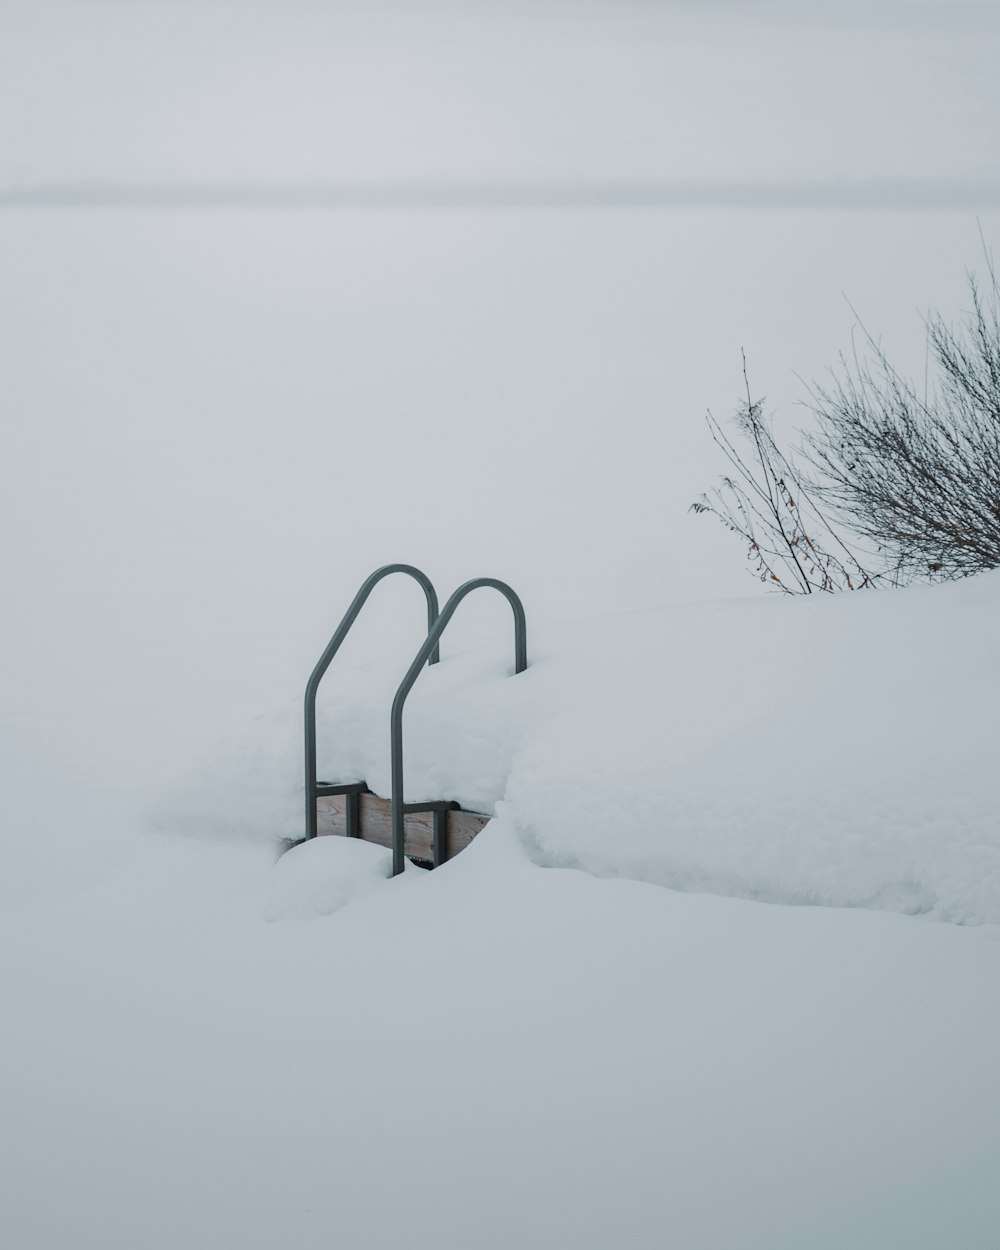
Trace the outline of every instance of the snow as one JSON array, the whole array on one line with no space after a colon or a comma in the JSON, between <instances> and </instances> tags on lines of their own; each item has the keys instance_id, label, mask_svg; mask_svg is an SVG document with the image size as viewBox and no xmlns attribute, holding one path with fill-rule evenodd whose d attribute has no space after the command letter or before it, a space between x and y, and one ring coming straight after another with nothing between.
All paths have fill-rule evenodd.
<instances>
[{"instance_id":1,"label":"snow","mask_svg":"<svg viewBox=\"0 0 1000 1250\"><path fill-rule=\"evenodd\" d=\"M524 599L536 651L540 628L593 615L759 593L730 534L685 510L721 470L702 418L707 407L725 420L742 395L739 346L747 347L752 385L785 430L804 421L801 377L816 379L849 341L854 316L839 294L844 291L906 375L924 376L922 308L957 316L966 299L963 271L980 253L971 214L673 210L438 213L149 211L3 210L0 336L5 343L9 454L0 459L0 510L14 541L3 548L4 646L15 657L4 688L3 717L110 788L172 784L247 726L247 750L289 734L272 716L282 699L296 705L309 670L360 582L378 565L402 559L426 569L443 595L468 578L491 574L510 582ZM423 607L411 584L383 584L365 614L359 646L381 628L415 651ZM469 599L447 633L450 654L474 645L476 625L507 628L502 601ZM983 211L986 238L1000 238L1000 214Z\"/></svg>"},{"instance_id":2,"label":"snow","mask_svg":"<svg viewBox=\"0 0 1000 1250\"><path fill-rule=\"evenodd\" d=\"M609 26L557 16L471 16L453 46L444 16L311 14L299 23L265 4L241 34L218 4L177 22L178 6L10 5L6 115L39 123L7 129L5 184L94 178L178 180L429 176L778 178L755 210L269 211L2 209L5 455L1 459L4 686L0 711L0 1241L14 1250L418 1249L995 1250L1000 1219L1000 900L996 761L998 575L946 587L808 601L700 598L756 592L728 535L684 511L719 469L700 414L730 412L741 396L740 346L782 429L799 422L791 405L851 338L850 298L906 375L923 374L921 308L959 309L980 242L972 212L765 210L766 199L884 196L887 173L925 178L887 190L961 202L995 132L995 22L941 11L914 19L880 5L878 37L816 11L797 33L772 15L705 18L719 36L676 39L678 6L602 6ZM440 870L390 878L382 849L332 838L277 854L302 828L301 693L311 666L362 578L390 559L426 567L443 597L465 578L493 574L512 583L528 607L530 669L514 678L507 605L478 593L446 632L443 663L422 674L405 711L407 798L451 798L496 816L470 848ZM388 793L388 708L421 637L423 604L412 584L381 585L324 685L319 736L323 772ZM787 142L788 74L814 81L817 68L853 92L813 92L824 144ZM1000 216L985 203L981 232L994 240ZM686 72L663 75L664 49Z\"/></svg>"},{"instance_id":3,"label":"snow","mask_svg":"<svg viewBox=\"0 0 1000 1250\"><path fill-rule=\"evenodd\" d=\"M46 899L0 916L3 988L5 1238L17 1247L232 1246L482 1246L779 1247L992 1246L1000 1210L994 1172L1000 1140L996 929L923 924L885 913L785 907L698 895L534 865L502 819L441 871L386 881L333 914L298 923L265 923L276 875L268 847L150 836L131 860L108 860L103 882L52 904ZM328 856L353 875L350 843L330 839ZM56 852L74 836L51 831ZM86 830L98 850L107 835Z\"/></svg>"},{"instance_id":4,"label":"snow","mask_svg":"<svg viewBox=\"0 0 1000 1250\"><path fill-rule=\"evenodd\" d=\"M297 751L237 759L158 811L166 832L136 834L134 813L99 795L84 803L78 778L48 779L46 812L37 813L38 774L26 754L11 774L4 860L13 886L0 914L5 1235L18 1248L327 1247L606 1247L774 1250L993 1248L1000 1210L994 1167L1000 1154L1000 927L996 926L996 783L989 762L997 672L990 645L1000 578L992 574L952 586L817 599L731 601L582 620L529 637L531 668L512 678L506 633L423 673L407 710L408 786L495 804L497 816L465 852L439 870L389 877L387 851L345 839L319 839L276 858L276 834L296 821ZM402 655L331 671L323 737L326 764L383 781L387 704ZM212 829L212 805L242 776L252 801Z\"/></svg>"},{"instance_id":5,"label":"snow","mask_svg":"<svg viewBox=\"0 0 1000 1250\"><path fill-rule=\"evenodd\" d=\"M446 632L440 663L421 674L403 714L407 801L448 798L485 813L501 812L533 862L697 891L778 903L885 909L961 924L1000 924L1000 778L994 757L1000 664L992 638L1000 611L1000 574L992 573L958 585L792 601L774 598L706 603L593 618L529 634L529 670L512 678L511 636L503 632L476 649L450 656ZM283 723L284 750L247 760L224 759L207 770L207 782L163 801L158 820L165 828L203 828L213 804L225 803L217 825L237 837L297 836L301 826L299 731L290 711L275 709L275 723ZM364 780L378 793L389 796L388 706L411 655L390 650L381 665L333 666L320 692L319 775L342 782Z\"/></svg>"},{"instance_id":6,"label":"snow","mask_svg":"<svg viewBox=\"0 0 1000 1250\"><path fill-rule=\"evenodd\" d=\"M995 722L1000 574L955 585L802 600L727 601L595 617L529 632L529 670L511 677L510 630L454 654L421 675L405 713L407 797L453 797L497 815L466 851L439 870L389 877L388 851L345 839L320 839L277 858L279 836L301 832L298 707L277 712L257 750L206 761L202 777L156 805L160 833L138 833L135 807L45 766L22 743L7 775L0 965L5 1241L21 1250L297 1246L541 1248L680 1245L717 1250L992 1248L1000 1217L994 1165L1000 1154L1000 907ZM386 646L380 660L335 664L325 686L320 738L323 770L387 791L388 703L409 654Z\"/></svg>"},{"instance_id":7,"label":"snow","mask_svg":"<svg viewBox=\"0 0 1000 1250\"><path fill-rule=\"evenodd\" d=\"M264 913L268 921L307 920L331 914L355 899L385 883L392 876L392 852L384 848L361 840L323 837L293 847L281 856L276 866L271 898ZM422 871L407 861L406 871Z\"/></svg>"}]
</instances>

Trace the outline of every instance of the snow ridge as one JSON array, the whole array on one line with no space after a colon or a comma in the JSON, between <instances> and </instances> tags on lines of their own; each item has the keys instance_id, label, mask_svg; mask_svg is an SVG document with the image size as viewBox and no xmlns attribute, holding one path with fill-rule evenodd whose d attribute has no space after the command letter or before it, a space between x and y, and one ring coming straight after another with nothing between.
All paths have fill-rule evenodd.
<instances>
[{"instance_id":1,"label":"snow ridge","mask_svg":"<svg viewBox=\"0 0 1000 1250\"><path fill-rule=\"evenodd\" d=\"M529 670L511 678L506 639L451 658L423 674L406 708L406 798L451 798L474 810L503 813L536 864L644 881L680 890L791 904L883 909L960 924L1000 923L1000 780L993 756L1000 677L993 632L1000 612L1000 573L957 584L799 600L773 599L709 603L594 618L529 636ZM377 793L389 794L388 709L402 663L398 659L340 674L318 720L322 775L346 781L364 778ZM238 792L241 772L257 800L224 819L245 837L295 834L301 821L296 728L288 715L284 754L230 762L228 793ZM205 826L205 791L197 789L159 814L168 825Z\"/></svg>"}]
</instances>

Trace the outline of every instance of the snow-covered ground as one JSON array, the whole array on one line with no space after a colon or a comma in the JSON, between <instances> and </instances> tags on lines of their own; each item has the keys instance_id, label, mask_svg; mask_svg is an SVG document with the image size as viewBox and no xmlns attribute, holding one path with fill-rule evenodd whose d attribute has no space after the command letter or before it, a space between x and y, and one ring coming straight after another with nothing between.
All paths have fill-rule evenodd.
<instances>
[{"instance_id":1,"label":"snow-covered ground","mask_svg":"<svg viewBox=\"0 0 1000 1250\"><path fill-rule=\"evenodd\" d=\"M1000 901L996 735L998 574L956 586L804 602L759 598L730 535L686 509L721 469L702 414L726 417L741 399L740 348L781 433L809 419L793 403L851 341L855 306L905 375L924 371L922 309L956 317L967 298L962 271L999 238L995 4L547 3L529 5L99 0L3 0L0 4L0 344L2 357L0 815L0 1250L662 1250L997 1250L1000 1224ZM512 582L528 608L530 669L513 679L506 605L483 594L464 606L406 710L407 793L460 799L497 817L455 862L391 880L380 849L326 838L276 859L277 838L301 833L301 692L312 664L362 577L388 560L415 561L445 594L466 578L491 574ZM403 581L380 586L324 686L319 730L322 770L387 792L388 702L422 632L420 596ZM144 209L11 206L10 190L104 185L151 191ZM616 182L676 188L689 207L585 208ZM517 210L461 206L465 182L519 197ZM354 210L325 211L315 193L338 186L361 193ZM396 208L362 207L370 179L402 189ZM549 181L568 192L565 208L537 206ZM439 209L405 204L438 185Z\"/></svg>"},{"instance_id":2,"label":"snow-covered ground","mask_svg":"<svg viewBox=\"0 0 1000 1250\"><path fill-rule=\"evenodd\" d=\"M997 783L990 761L1000 672L990 641L1000 602L1000 574L952 586L798 601L732 601L586 620L529 638L531 668L508 677L507 633L424 673L406 713L410 793L444 793L500 812L469 850L434 874L414 870L392 881L381 849L325 838L275 860L273 837L292 822L298 755L238 759L157 810L164 833L135 836L134 814L21 763L13 806L25 820L8 828L2 950L5 1240L17 1248L234 1246L643 1247L994 1247L1000 1215L995 1175L1000 1149L1000 892ZM322 732L324 763L385 788L386 702L400 669L389 656L381 666L333 670ZM211 835L212 792L242 776L273 803L250 802L227 838L180 836L184 823Z\"/></svg>"},{"instance_id":3,"label":"snow-covered ground","mask_svg":"<svg viewBox=\"0 0 1000 1250\"><path fill-rule=\"evenodd\" d=\"M592 618L529 633L530 669L514 678L510 627L477 648L451 656L446 631L440 664L422 673L405 708L404 729L407 800L452 798L475 810L500 814L535 863L763 901L888 909L966 924L1000 924L1000 774L995 766L1000 665L993 641L1000 610L1000 573L991 573L963 583L885 593L789 600L771 597L695 604ZM273 711L269 748L209 761L199 781L162 799L155 812L160 827L266 840L300 834L302 823L298 704ZM412 653L397 638L380 663L333 664L320 691L319 775L337 781L364 780L381 795L390 795L388 708ZM413 585L411 613L396 629L422 639L422 597ZM377 590L355 629L381 614Z\"/></svg>"},{"instance_id":4,"label":"snow-covered ground","mask_svg":"<svg viewBox=\"0 0 1000 1250\"><path fill-rule=\"evenodd\" d=\"M264 923L275 871L264 850L161 838L109 857L101 881L11 910L3 915L5 1241L16 1247L357 1246L609 1247L992 1247L1000 1211L994 1175L1000 1139L996 1072L998 936L872 912L783 907L696 895L531 865L507 830L496 830L437 875L408 874L324 919Z\"/></svg>"}]
</instances>

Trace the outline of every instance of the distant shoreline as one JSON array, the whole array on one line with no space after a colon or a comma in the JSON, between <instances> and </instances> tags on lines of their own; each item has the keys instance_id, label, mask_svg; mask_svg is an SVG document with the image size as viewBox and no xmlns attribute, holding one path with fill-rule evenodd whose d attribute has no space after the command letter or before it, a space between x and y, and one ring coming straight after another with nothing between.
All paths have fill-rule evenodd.
<instances>
[{"instance_id":1,"label":"distant shoreline","mask_svg":"<svg viewBox=\"0 0 1000 1250\"><path fill-rule=\"evenodd\" d=\"M838 210L947 211L1000 210L1000 180L902 179L740 182L669 182L613 180L577 180L353 181L312 183L192 182L183 183L117 182L39 183L0 190L0 208L136 208L317 209L321 210L380 209L469 210L569 208L601 209L616 208L656 209L685 207Z\"/></svg>"}]
</instances>

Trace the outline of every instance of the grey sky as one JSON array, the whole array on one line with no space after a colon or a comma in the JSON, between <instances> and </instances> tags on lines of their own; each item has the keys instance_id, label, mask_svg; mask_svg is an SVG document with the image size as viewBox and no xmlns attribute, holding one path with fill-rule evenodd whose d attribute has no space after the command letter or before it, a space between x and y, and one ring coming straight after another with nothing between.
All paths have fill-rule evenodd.
<instances>
[{"instance_id":1,"label":"grey sky","mask_svg":"<svg viewBox=\"0 0 1000 1250\"><path fill-rule=\"evenodd\" d=\"M911 32L961 33L976 32L997 34L998 10L995 0L840 0L836 3L826 0L666 0L661 5L655 0L647 0L651 5L663 9L686 9L703 13L750 14L763 20L802 25L838 26L854 29L870 28Z\"/></svg>"},{"instance_id":2,"label":"grey sky","mask_svg":"<svg viewBox=\"0 0 1000 1250\"><path fill-rule=\"evenodd\" d=\"M991 71L1000 50L1000 6L993 4L697 4L641 2L522 5L254 3L4 0L0 5L0 189L93 182L299 184L376 180L618 179L673 183L1000 179L1000 96Z\"/></svg>"}]
</instances>

